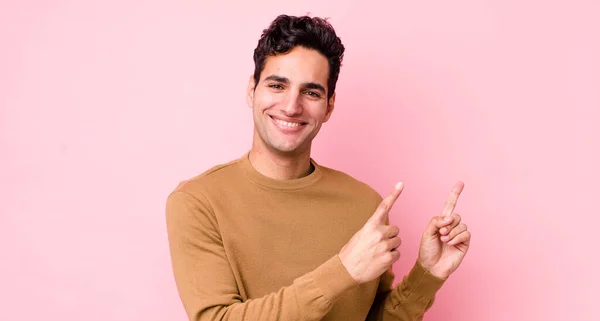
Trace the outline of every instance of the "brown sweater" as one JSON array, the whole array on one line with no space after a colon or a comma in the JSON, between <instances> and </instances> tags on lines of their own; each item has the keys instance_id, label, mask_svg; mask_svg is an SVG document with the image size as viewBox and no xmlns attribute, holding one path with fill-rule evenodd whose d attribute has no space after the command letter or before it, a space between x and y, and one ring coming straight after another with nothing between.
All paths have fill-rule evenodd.
<instances>
[{"instance_id":1,"label":"brown sweater","mask_svg":"<svg viewBox=\"0 0 600 321\"><path fill-rule=\"evenodd\" d=\"M167 200L166 215L173 271L180 296L190 320L250 320L254 321L335 320L343 321L386 320L421 320L424 313L433 303L435 293L444 282L430 274L418 263L396 288L390 289L394 276L390 270L376 280L358 286L342 264L337 254L355 232L360 229L381 201L380 195L366 185L343 173L319 165L311 159L315 169L310 175L297 179L280 181L269 178L256 171L250 163L247 154L239 159L213 168L198 176L180 184Z\"/></svg>"}]
</instances>

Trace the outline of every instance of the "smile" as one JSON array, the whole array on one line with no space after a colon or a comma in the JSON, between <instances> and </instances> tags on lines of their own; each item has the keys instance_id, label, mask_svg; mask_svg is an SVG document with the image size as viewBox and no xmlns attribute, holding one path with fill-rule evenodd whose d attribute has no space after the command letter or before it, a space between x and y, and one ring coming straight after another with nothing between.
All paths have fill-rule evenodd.
<instances>
[{"instance_id":1,"label":"smile","mask_svg":"<svg viewBox=\"0 0 600 321\"><path fill-rule=\"evenodd\" d=\"M279 119L272 116L271 117L276 125L280 128L285 129L297 129L303 125L307 124L306 123L300 122L291 122Z\"/></svg>"},{"instance_id":2,"label":"smile","mask_svg":"<svg viewBox=\"0 0 600 321\"><path fill-rule=\"evenodd\" d=\"M295 123L284 121L279 119L275 119L276 122L282 125L290 127L297 127L301 125L300 123Z\"/></svg>"}]
</instances>

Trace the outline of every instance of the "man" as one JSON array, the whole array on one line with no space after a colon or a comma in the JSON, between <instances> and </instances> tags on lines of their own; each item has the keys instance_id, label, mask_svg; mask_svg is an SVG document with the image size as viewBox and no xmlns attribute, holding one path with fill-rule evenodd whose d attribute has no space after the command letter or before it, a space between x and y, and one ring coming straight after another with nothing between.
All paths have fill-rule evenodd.
<instances>
[{"instance_id":1,"label":"man","mask_svg":"<svg viewBox=\"0 0 600 321\"><path fill-rule=\"evenodd\" d=\"M321 127L331 116L335 106L335 88L344 51L344 47L330 24L320 18L281 16L275 19L260 39L254 53L255 71L248 84L247 101L255 119L252 149L240 159L215 167L192 179L181 183L167 200L167 226L174 274L179 293L190 320L258 320L262 321L281 320L420 320L433 303L434 296L445 280L460 264L469 247L470 235L458 214L452 212L464 184L460 182L455 185L441 215L433 217L424 232L417 261L411 271L396 288L391 288L394 277L390 267L400 258L398 228L388 224L388 212L404 187L400 182L384 200L370 187L341 172L319 165L310 157L311 143Z\"/></svg>"}]
</instances>

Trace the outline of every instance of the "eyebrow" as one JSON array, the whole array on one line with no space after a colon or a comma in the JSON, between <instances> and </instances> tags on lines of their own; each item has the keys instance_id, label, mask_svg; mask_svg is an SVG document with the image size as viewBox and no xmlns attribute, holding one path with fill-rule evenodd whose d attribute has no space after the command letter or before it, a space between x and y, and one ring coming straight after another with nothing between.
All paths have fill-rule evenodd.
<instances>
[{"instance_id":1,"label":"eyebrow","mask_svg":"<svg viewBox=\"0 0 600 321\"><path fill-rule=\"evenodd\" d=\"M275 75L270 75L263 80L265 81L274 81L283 83L288 84L289 84L289 80L288 78Z\"/></svg>"},{"instance_id":2,"label":"eyebrow","mask_svg":"<svg viewBox=\"0 0 600 321\"><path fill-rule=\"evenodd\" d=\"M326 92L325 88L321 85L317 83L315 83L309 82L311 83L307 83L303 84L305 88L310 89L312 89L320 91L323 93L327 93Z\"/></svg>"},{"instance_id":3,"label":"eyebrow","mask_svg":"<svg viewBox=\"0 0 600 321\"><path fill-rule=\"evenodd\" d=\"M326 91L325 87L318 83L310 82L306 83L302 83L302 87L309 89L312 89L321 91L322 93L326 93ZM276 75L269 75L263 80L266 81L274 81L279 82L285 84L289 84L290 82L288 78Z\"/></svg>"}]
</instances>

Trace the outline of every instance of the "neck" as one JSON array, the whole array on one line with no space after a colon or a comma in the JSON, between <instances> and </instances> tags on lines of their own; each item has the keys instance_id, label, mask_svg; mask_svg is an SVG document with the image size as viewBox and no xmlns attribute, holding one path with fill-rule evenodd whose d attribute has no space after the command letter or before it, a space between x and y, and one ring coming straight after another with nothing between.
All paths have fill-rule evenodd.
<instances>
[{"instance_id":1,"label":"neck","mask_svg":"<svg viewBox=\"0 0 600 321\"><path fill-rule=\"evenodd\" d=\"M250 162L255 169L263 175L273 179L282 180L287 180L299 178L309 175L313 169L310 159L310 149L306 152L293 153L285 154L272 151L267 148L254 143L249 155Z\"/></svg>"}]
</instances>

